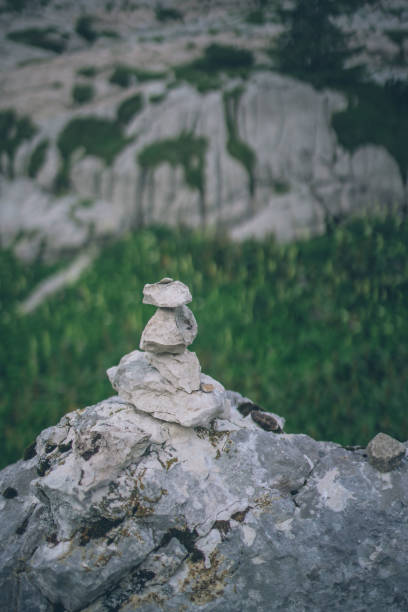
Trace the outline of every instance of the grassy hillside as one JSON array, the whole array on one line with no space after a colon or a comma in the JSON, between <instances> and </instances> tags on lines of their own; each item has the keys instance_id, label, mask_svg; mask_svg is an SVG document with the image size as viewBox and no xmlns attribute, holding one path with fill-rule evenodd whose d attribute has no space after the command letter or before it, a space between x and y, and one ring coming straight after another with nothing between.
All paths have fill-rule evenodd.
<instances>
[{"instance_id":1,"label":"grassy hillside","mask_svg":"<svg viewBox=\"0 0 408 612\"><path fill-rule=\"evenodd\" d=\"M286 417L288 432L304 432L321 439L330 439L347 444L364 444L380 430L402 439L408 438L408 421L406 417L408 365L408 223L395 217L374 220L361 219L319 238L281 246L272 239L238 244L186 230L155 229L139 231L105 250L77 284L55 296L29 316L18 316L17 304L48 270L39 263L27 268L3 250L0 259L0 281L2 288L0 320L1 345L0 432L1 466L18 458L40 430L56 422L65 412L88 405L114 394L104 371L138 345L142 329L155 309L141 303L143 285L169 275L190 285L194 298L191 305L199 324L199 336L191 348L197 352L204 371L263 406Z\"/></svg>"}]
</instances>

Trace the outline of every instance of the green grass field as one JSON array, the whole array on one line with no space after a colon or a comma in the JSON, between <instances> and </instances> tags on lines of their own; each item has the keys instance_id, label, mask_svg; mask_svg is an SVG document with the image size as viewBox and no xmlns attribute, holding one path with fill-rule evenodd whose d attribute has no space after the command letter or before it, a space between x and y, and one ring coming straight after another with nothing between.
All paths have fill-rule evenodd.
<instances>
[{"instance_id":1,"label":"green grass field","mask_svg":"<svg viewBox=\"0 0 408 612\"><path fill-rule=\"evenodd\" d=\"M18 314L17 304L49 270L39 262L29 267L17 262L7 250L0 253L1 302L0 327L2 342L0 346L1 387L0 400L1 466L16 460L42 429L56 422L64 413L91 404L114 394L105 374L106 368L117 363L122 355L138 347L142 330L155 308L142 304L142 287L167 275L189 284L194 298L191 307L199 323L199 334L191 349L196 351L204 370L228 387L249 396L254 402L287 418L287 432L304 432L319 439L329 439L346 444L365 444L380 430L402 439L408 438L407 404L408 400L408 222L392 216L380 219L360 219L318 238L280 246L271 238L259 243L250 241L241 244L183 229L178 231L161 228L141 230L108 247L75 285L66 289L26 317Z\"/></svg>"}]
</instances>

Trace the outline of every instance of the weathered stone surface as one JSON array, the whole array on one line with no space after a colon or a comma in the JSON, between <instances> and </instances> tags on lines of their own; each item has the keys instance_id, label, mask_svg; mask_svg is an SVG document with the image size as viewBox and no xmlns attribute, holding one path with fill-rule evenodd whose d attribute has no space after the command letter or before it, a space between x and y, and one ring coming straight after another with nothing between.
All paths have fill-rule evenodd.
<instances>
[{"instance_id":1,"label":"weathered stone surface","mask_svg":"<svg viewBox=\"0 0 408 612\"><path fill-rule=\"evenodd\" d=\"M21 461L0 472L0 493L13 486L19 493L14 498L0 497L1 516L0 582L3 609L25 612L29 609L50 612L56 605L69 611L104 612L108 610L154 612L158 610L220 612L286 610L357 612L367 609L403 612L407 606L406 566L408 562L408 529L404 510L408 502L408 461L403 458L400 469L384 474L370 465L363 451L349 451L334 443L317 442L306 436L268 433L236 409L248 399L228 392L231 413L215 421L213 429L192 429L161 421L135 410L130 404L115 397L64 417L58 425L45 430L37 440L37 456L27 462ZM92 486L73 465L85 466L99 455L111 477L97 479ZM117 460L108 442L111 428L127 447L131 462L123 456ZM88 459L83 456L93 432L98 431L106 442ZM131 446L131 433L145 448ZM204 384L220 385L204 376Z\"/></svg>"},{"instance_id":2,"label":"weathered stone surface","mask_svg":"<svg viewBox=\"0 0 408 612\"><path fill-rule=\"evenodd\" d=\"M150 304L158 307L175 308L186 304L192 301L192 297L189 288L182 282L166 277L157 283L145 285L143 291L143 304Z\"/></svg>"},{"instance_id":3,"label":"weathered stone surface","mask_svg":"<svg viewBox=\"0 0 408 612\"><path fill-rule=\"evenodd\" d=\"M186 391L175 385L163 376L150 362L149 354L138 351L134 351L122 358L118 366L110 368L107 373L113 387L119 393L120 397L134 405L138 410L148 413L158 419L175 423L188 427L200 426L207 427L212 419L224 413L226 406L226 400L223 386L207 376L202 375L201 380L214 382L212 391L208 394L198 390ZM161 366L166 369L170 378L172 374L163 361ZM178 369L176 363L174 373ZM191 381L186 381L188 385Z\"/></svg>"},{"instance_id":4,"label":"weathered stone surface","mask_svg":"<svg viewBox=\"0 0 408 612\"><path fill-rule=\"evenodd\" d=\"M184 305L180 307L175 309L175 317L177 326L181 333L183 337L184 343L188 346L193 343L197 335L198 328L197 323L195 317L193 313L187 306Z\"/></svg>"},{"instance_id":5,"label":"weathered stone surface","mask_svg":"<svg viewBox=\"0 0 408 612\"><path fill-rule=\"evenodd\" d=\"M192 343L197 334L197 324L194 316L190 309L186 306L181 306L175 309L167 308L159 308L147 324L143 331L139 347L143 350L158 353L183 353L186 347Z\"/></svg>"},{"instance_id":6,"label":"weathered stone surface","mask_svg":"<svg viewBox=\"0 0 408 612\"><path fill-rule=\"evenodd\" d=\"M388 435L383 433L379 433L371 440L367 447L367 453L369 461L373 467L383 472L388 472L400 464L406 453L406 448L402 443Z\"/></svg>"},{"instance_id":7,"label":"weathered stone surface","mask_svg":"<svg viewBox=\"0 0 408 612\"><path fill-rule=\"evenodd\" d=\"M173 385L176 389L180 389L189 393L200 389L200 381L201 367L195 353L187 350L180 354L162 353L147 353L146 356L149 363L160 372L161 376Z\"/></svg>"}]
</instances>

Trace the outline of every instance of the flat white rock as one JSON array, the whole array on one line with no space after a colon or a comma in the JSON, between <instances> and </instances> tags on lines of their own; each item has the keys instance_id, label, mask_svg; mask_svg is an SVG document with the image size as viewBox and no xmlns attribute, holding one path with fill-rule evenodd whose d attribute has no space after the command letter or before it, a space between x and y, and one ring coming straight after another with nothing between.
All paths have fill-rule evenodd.
<instances>
[{"instance_id":1,"label":"flat white rock","mask_svg":"<svg viewBox=\"0 0 408 612\"><path fill-rule=\"evenodd\" d=\"M189 288L183 283L169 278L165 278L158 282L153 284L146 284L143 290L143 303L153 305L158 307L175 308L186 304L192 301L192 297Z\"/></svg>"},{"instance_id":2,"label":"flat white rock","mask_svg":"<svg viewBox=\"0 0 408 612\"><path fill-rule=\"evenodd\" d=\"M177 308L159 308L153 316L148 322L142 334L140 345L142 350L158 353L183 353L186 347L193 342L197 334L197 324L194 316L190 309L186 306L181 306Z\"/></svg>"},{"instance_id":3,"label":"flat white rock","mask_svg":"<svg viewBox=\"0 0 408 612\"><path fill-rule=\"evenodd\" d=\"M160 372L161 376L171 383L176 389L180 389L189 393L200 389L200 377L201 369L199 361L195 353L187 350L180 354L162 353L155 353L147 352L146 356L149 363Z\"/></svg>"}]
</instances>

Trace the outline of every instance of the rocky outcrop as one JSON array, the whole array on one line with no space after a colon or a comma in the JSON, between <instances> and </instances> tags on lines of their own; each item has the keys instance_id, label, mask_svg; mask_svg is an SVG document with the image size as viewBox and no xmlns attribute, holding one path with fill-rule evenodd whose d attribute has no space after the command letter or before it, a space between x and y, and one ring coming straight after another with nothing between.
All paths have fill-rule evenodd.
<instances>
[{"instance_id":1,"label":"rocky outcrop","mask_svg":"<svg viewBox=\"0 0 408 612\"><path fill-rule=\"evenodd\" d=\"M89 156L79 156L71 168L72 186L71 195L55 201L55 195L34 181L18 177L10 183L3 179L0 197L2 242L8 244L18 239L15 247L18 254L27 258L34 255L45 241L50 254L88 244L90 239L121 235L126 229L153 223L180 224L228 228L233 238L262 237L271 231L284 240L322 232L326 218L348 215L381 206L385 208L404 203L405 189L396 161L382 147L368 145L350 154L339 145L330 123L332 113L346 106L346 101L338 94L316 91L310 86L273 73L258 73L251 77L237 103L236 124L240 137L255 154L256 162L252 173L228 152L223 91L202 95L186 85L170 91L160 106L148 106L133 120L128 129L131 142L109 167L102 163L92 164ZM182 165L163 162L147 170L139 166L138 157L146 148L172 138L176 149L178 137L185 132L206 140L206 148L202 169L202 190L187 184ZM49 178L51 188L55 179L55 174ZM51 147L49 155L59 152Z\"/></svg>"},{"instance_id":2,"label":"rocky outcrop","mask_svg":"<svg viewBox=\"0 0 408 612\"><path fill-rule=\"evenodd\" d=\"M22 460L0 472L1 514L0 582L2 610L53 612L59 610L91 612L176 610L201 611L274 610L355 611L366 609L402 612L408 605L406 578L408 528L405 509L408 503L408 464L405 447L383 438L371 446L368 458L365 449L312 440L309 436L283 434L284 419L264 412L237 392L225 391L221 384L201 374L200 391L190 369L181 363L185 353L132 353L108 373L120 395L66 415L57 425L44 430ZM218 408L209 416L203 411L200 422L188 423L188 412L195 413L194 395L202 397L202 406L212 407L216 396ZM165 396L173 406L173 415L156 413L155 405ZM374 455L385 458L387 473L370 464Z\"/></svg>"},{"instance_id":3,"label":"rocky outcrop","mask_svg":"<svg viewBox=\"0 0 408 612\"><path fill-rule=\"evenodd\" d=\"M332 115L348 106L346 96L326 90L317 91L311 86L273 72L266 50L281 28L269 16L264 26L254 29L246 23L247 3L222 0L216 10L205 11L194 2L179 7L184 16L182 37L175 23L157 24L153 8L136 1L127 12L115 6L117 40L107 38L90 45L75 30L76 19L87 9L100 24L111 25L111 13L90 0L85 0L80 6L50 2L42 11L46 26L65 29L66 48L61 58L49 51L12 42L7 36L9 29L38 25L40 15L5 15L0 25L0 47L3 51L0 69L0 86L9 93L0 106L30 117L36 131L30 139L24 139L7 160L7 145L0 157L0 237L3 245L12 245L19 257L32 260L39 251L55 257L62 251L72 251L109 236L119 236L129 229L158 222L174 225L207 226L229 231L233 238L260 237L272 232L282 241L323 231L326 218L337 218L379 207L404 206L407 198L406 172L384 148L368 142L350 153L340 145L331 122ZM229 24L231 10L243 33L239 45L251 49L262 70L253 71L245 80L224 75L217 88L201 93L175 76L174 67L197 58L214 38L208 33L215 24L225 23L225 32L216 42L238 45L236 31ZM388 7L362 8L351 18L340 19L344 29L365 40L374 36L374 23L385 41L387 29L395 29L396 11L406 14L401 0L393 0ZM74 120L107 121L107 137L113 140L108 150L102 153L103 143L89 151L81 136L87 126L66 131ZM126 89L111 81L117 59L131 70L148 70L148 80L130 78ZM95 97L81 107L72 102L72 88L79 84L91 86ZM140 96L140 108L124 120L117 119L120 106L136 95ZM62 175L68 192L56 196L55 187ZM386 80L385 68L374 62L372 72L380 71ZM406 78L406 68L400 66L397 78ZM370 64L369 44L363 62ZM92 132L91 140L99 137Z\"/></svg>"}]
</instances>

